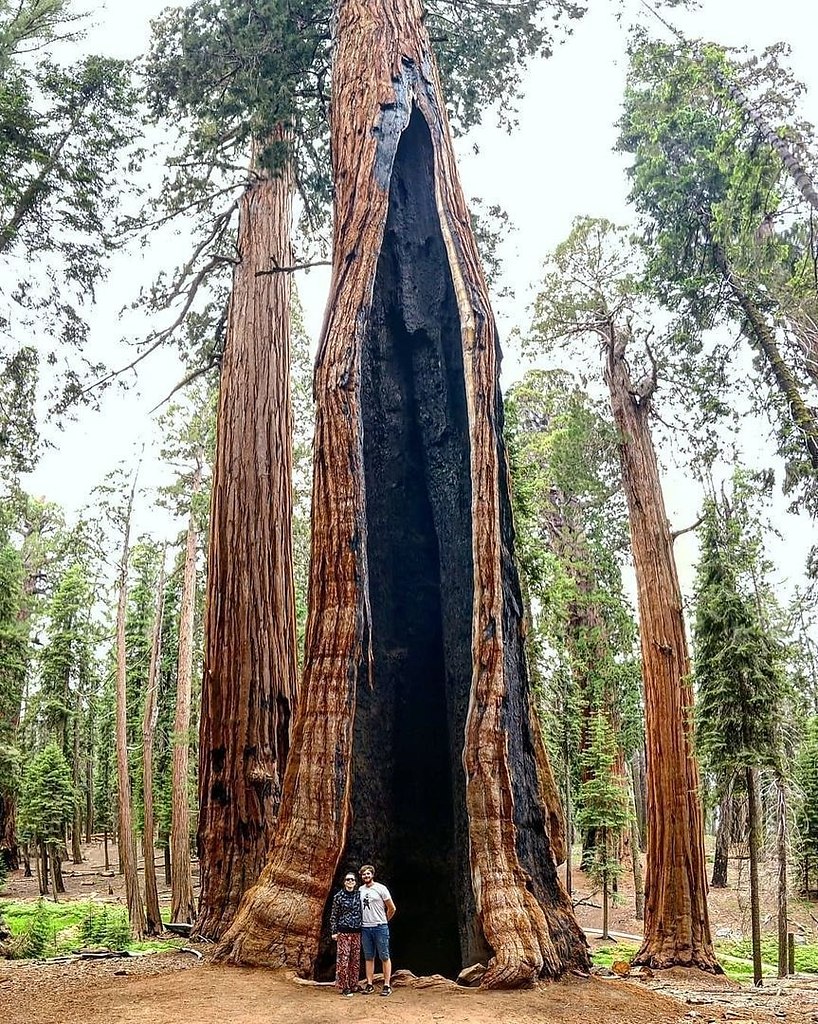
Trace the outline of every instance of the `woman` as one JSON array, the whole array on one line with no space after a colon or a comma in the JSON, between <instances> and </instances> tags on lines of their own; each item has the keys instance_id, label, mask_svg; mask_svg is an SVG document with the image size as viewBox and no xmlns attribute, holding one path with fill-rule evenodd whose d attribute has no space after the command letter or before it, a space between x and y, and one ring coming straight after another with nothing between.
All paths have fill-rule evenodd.
<instances>
[{"instance_id":1,"label":"woman","mask_svg":"<svg viewBox=\"0 0 818 1024\"><path fill-rule=\"evenodd\" d=\"M344 878L342 889L337 892L333 898L331 911L330 926L332 937L337 943L336 970L336 985L343 996L352 996L357 988L360 974L360 961L362 917L362 904L357 885L357 879L354 873L348 871Z\"/></svg>"}]
</instances>

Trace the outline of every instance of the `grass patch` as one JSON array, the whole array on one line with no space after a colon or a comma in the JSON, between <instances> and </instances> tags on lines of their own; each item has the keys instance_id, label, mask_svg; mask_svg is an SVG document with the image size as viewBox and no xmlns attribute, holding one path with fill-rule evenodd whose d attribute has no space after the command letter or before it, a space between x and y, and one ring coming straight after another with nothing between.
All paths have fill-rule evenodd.
<instances>
[{"instance_id":1,"label":"grass patch","mask_svg":"<svg viewBox=\"0 0 818 1024\"><path fill-rule=\"evenodd\" d=\"M753 976L752 951L750 939L741 941L718 941L714 944L717 958L728 977L739 982L752 982ZM622 942L618 942L610 946L606 945L593 949L591 958L594 965L610 968L614 961L630 961L637 951L637 945ZM801 973L818 973L818 944L805 944L795 946L795 971ZM762 973L765 978L777 978L777 939L774 935L762 938Z\"/></svg>"},{"instance_id":2,"label":"grass patch","mask_svg":"<svg viewBox=\"0 0 818 1024\"><path fill-rule=\"evenodd\" d=\"M12 956L40 959L64 955L83 950L127 950L133 952L155 952L176 948L184 944L180 939L160 939L131 942L126 909L120 906L94 901L67 901L55 904L41 899L37 901L0 901L0 910L12 934Z\"/></svg>"}]
</instances>

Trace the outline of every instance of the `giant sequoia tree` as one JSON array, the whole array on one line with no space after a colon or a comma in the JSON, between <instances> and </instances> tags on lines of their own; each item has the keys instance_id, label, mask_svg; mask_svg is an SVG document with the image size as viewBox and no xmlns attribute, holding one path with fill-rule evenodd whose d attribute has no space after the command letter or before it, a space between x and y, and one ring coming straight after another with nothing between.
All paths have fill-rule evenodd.
<instances>
[{"instance_id":1,"label":"giant sequoia tree","mask_svg":"<svg viewBox=\"0 0 818 1024\"><path fill-rule=\"evenodd\" d=\"M150 100L155 114L175 117L183 129L183 152L177 155L161 200L159 224L180 215L196 220L196 244L189 260L154 291L154 299L181 310L171 326L153 337L148 350L195 320L209 363L222 362L217 465L214 478L205 671L202 708L199 851L203 871L198 932L218 938L231 921L244 890L256 880L267 851L278 806L296 683L291 545L289 348L290 272L295 263L290 236L292 193L298 187L311 237L328 203L326 89L330 50L332 4L326 0L263 0L248 7L228 0L199 0L169 11L157 24L148 70ZM452 0L431 0L428 17L444 39L445 63L454 81L454 107L461 126L475 122L488 99L515 93L526 57L549 49L551 16L578 17L583 8L565 0L528 0L507 8L481 0L465 8ZM229 309L223 312L224 276L234 268ZM214 342L200 327L215 328ZM236 169L245 165L250 150L249 174ZM238 201L224 198L243 189ZM202 302L208 287L212 302Z\"/></svg>"},{"instance_id":2,"label":"giant sequoia tree","mask_svg":"<svg viewBox=\"0 0 818 1024\"><path fill-rule=\"evenodd\" d=\"M374 860L406 909L394 923L402 961L417 970L452 970L485 954L491 957L485 984L511 986L587 964L586 945L555 871L565 845L554 785L532 709L522 647L520 592L512 559L512 532L501 427L496 330L456 170L440 86L418 0L376 4L346 0L339 3L333 85L333 166L336 194L333 281L316 370L316 416L311 572L305 672L271 859L218 949L218 956L245 963L288 964L305 974L316 968L327 898L339 866L363 857Z\"/></svg>"},{"instance_id":3,"label":"giant sequoia tree","mask_svg":"<svg viewBox=\"0 0 818 1024\"><path fill-rule=\"evenodd\" d=\"M587 347L596 343L601 347L613 419L617 429L623 489L627 500L638 601L645 701L645 734L647 758L647 861L645 881L645 934L636 961L659 967L683 965L718 971L711 940L707 905L702 816L698 796L698 770L692 747L692 693L682 603L673 553L673 540L664 505L659 469L651 434L651 416L657 383L657 364L649 346L641 354L630 341L646 311L637 277L639 262L629 247L626 233L605 221L578 218L568 239L555 249L538 303L538 329L542 342L561 343L577 336Z\"/></svg>"}]
</instances>

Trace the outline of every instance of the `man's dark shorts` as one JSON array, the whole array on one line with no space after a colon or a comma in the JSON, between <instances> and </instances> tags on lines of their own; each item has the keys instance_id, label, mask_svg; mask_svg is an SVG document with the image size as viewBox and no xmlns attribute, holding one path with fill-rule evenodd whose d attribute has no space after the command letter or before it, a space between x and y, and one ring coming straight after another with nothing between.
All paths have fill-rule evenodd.
<instances>
[{"instance_id":1,"label":"man's dark shorts","mask_svg":"<svg viewBox=\"0 0 818 1024\"><path fill-rule=\"evenodd\" d=\"M374 960L376 956L381 961L390 959L389 940L389 928L386 924L362 928L362 946L365 960Z\"/></svg>"}]
</instances>

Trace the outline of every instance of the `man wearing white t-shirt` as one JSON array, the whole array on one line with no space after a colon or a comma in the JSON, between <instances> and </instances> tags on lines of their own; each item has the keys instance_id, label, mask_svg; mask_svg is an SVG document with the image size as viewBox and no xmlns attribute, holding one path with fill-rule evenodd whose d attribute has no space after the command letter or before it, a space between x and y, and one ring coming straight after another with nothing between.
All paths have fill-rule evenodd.
<instances>
[{"instance_id":1,"label":"man wearing white t-shirt","mask_svg":"<svg viewBox=\"0 0 818 1024\"><path fill-rule=\"evenodd\" d=\"M362 944L365 963L366 983L362 990L363 994L371 994L374 990L373 979L376 954L383 967L384 984L380 994L385 997L391 995L391 975L392 969L389 945L389 930L388 923L394 915L396 908L388 889L382 884L375 882L375 868L369 864L361 866L360 873L362 884L359 889L362 905Z\"/></svg>"}]
</instances>

